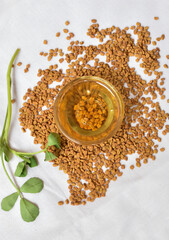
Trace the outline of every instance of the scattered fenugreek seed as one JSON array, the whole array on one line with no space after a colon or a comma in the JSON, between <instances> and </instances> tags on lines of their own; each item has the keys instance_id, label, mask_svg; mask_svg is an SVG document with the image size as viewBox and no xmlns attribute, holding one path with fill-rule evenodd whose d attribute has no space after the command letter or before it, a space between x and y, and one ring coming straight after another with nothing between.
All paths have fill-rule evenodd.
<instances>
[{"instance_id":1,"label":"scattered fenugreek seed","mask_svg":"<svg viewBox=\"0 0 169 240\"><path fill-rule=\"evenodd\" d=\"M21 66L22 64L22 62L18 62L17 65L17 66Z\"/></svg>"}]
</instances>

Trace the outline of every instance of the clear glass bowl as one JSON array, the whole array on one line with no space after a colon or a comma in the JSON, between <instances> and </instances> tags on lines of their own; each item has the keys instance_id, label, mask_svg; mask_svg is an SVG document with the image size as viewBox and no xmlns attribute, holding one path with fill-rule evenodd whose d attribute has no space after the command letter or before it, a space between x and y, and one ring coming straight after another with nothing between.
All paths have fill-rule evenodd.
<instances>
[{"instance_id":1,"label":"clear glass bowl","mask_svg":"<svg viewBox=\"0 0 169 240\"><path fill-rule=\"evenodd\" d=\"M97 144L105 141L114 135L120 127L124 116L124 104L121 96L114 86L107 81L101 78L92 76L84 76L76 79L70 82L62 88L56 98L54 108L54 115L56 123L61 132L70 140L78 144L85 145ZM87 130L81 128L75 117L74 111L74 107L84 95L99 96L103 98L107 105L108 112L107 117L102 126L95 131Z\"/></svg>"}]
</instances>

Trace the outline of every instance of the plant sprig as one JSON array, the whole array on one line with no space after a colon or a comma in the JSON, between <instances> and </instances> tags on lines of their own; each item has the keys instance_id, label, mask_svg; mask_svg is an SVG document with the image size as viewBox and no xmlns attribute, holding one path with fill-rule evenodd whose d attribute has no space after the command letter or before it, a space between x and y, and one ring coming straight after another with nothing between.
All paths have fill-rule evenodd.
<instances>
[{"instance_id":1,"label":"plant sprig","mask_svg":"<svg viewBox=\"0 0 169 240\"><path fill-rule=\"evenodd\" d=\"M14 54L9 64L7 72L7 88L8 102L5 120L0 141L0 152L2 165L5 173L11 183L16 190L17 191L2 199L1 203L1 207L4 211L8 211L12 209L16 202L19 196L20 198L20 209L21 215L24 221L29 222L34 221L39 214L39 209L37 205L31 202L23 197L23 193L39 193L43 188L43 181L40 179L35 177L28 180L19 188L14 182L10 176L5 166L4 159L8 162L11 158L13 153L23 161L19 162L15 171L15 176L20 177L25 177L27 174L27 166L31 167L36 167L38 164L35 155L42 152L46 152L45 155L45 161L51 161L57 157L52 153L47 150L49 146L54 146L60 149L60 136L56 133L50 133L48 137L48 142L46 148L43 149L37 152L29 153L19 152L11 148L8 141L8 134L10 126L12 113L11 94L11 71L13 63L20 50L21 49L17 49Z\"/></svg>"}]
</instances>

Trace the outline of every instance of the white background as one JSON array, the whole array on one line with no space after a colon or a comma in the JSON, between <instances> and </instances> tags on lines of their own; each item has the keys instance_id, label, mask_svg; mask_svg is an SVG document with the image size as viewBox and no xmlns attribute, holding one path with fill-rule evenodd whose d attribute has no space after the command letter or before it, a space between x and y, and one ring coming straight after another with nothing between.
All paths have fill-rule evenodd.
<instances>
[{"instance_id":1,"label":"white background","mask_svg":"<svg viewBox=\"0 0 169 240\"><path fill-rule=\"evenodd\" d=\"M38 194L25 194L25 197L39 204L40 214L36 221L32 223L27 223L22 220L19 211L19 200L10 212L0 211L0 239L7 240L15 239L34 240L84 240L111 240L169 240L169 148L168 144L169 136L166 136L160 145L166 147L166 151L157 155L157 160L141 167L133 170L129 169L130 164L134 162L134 156L127 164L123 176L111 184L105 197L83 206L74 207L70 205L58 206L57 201L66 199L69 195L66 181L67 177L57 168L53 168L51 164L43 161L44 154L38 155L39 167L29 170L28 177L34 176L42 178L45 184L44 190ZM58 47L66 49L67 41L63 36L56 40L55 33L63 30L66 19L71 22L69 29L76 34L77 39L85 40L85 43L95 43L93 39L87 39L86 32L92 18L96 18L102 27L108 27L114 25L121 27L134 25L138 21L145 25L150 26L151 36L155 38L165 33L166 39L158 44L161 50L161 65L167 62L165 55L169 53L169 0L159 0L96 0L0 0L0 104L1 108L0 119L0 131L2 128L7 104L6 85L6 72L10 59L16 48L22 48L17 60L23 62L23 66L15 68L12 93L17 102L13 106L12 121L10 135L10 142L13 147L21 151L39 151L39 146L33 144L33 139L29 133L23 134L20 128L18 120L18 111L22 104L22 98L28 87L33 88L38 80L36 75L38 68L47 67L55 62L48 63L46 58L39 56L39 52ZM4 173L0 164L0 199L15 191ZM169 70L162 69L167 79L165 85L167 89L166 94L169 99ZM14 170L18 161L16 157L10 162L10 169ZM31 64L30 71L26 74L22 73L27 63ZM169 105L166 100L162 102L163 108L169 112ZM20 185L28 178L17 180ZM154 22L154 16L159 16L160 20ZM48 40L48 45L43 45L44 38Z\"/></svg>"}]
</instances>

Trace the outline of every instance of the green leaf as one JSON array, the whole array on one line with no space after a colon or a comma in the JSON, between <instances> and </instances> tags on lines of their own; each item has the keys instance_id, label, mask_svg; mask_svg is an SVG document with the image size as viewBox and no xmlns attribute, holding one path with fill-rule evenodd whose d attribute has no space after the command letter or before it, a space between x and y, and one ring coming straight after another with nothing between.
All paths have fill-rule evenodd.
<instances>
[{"instance_id":1,"label":"green leaf","mask_svg":"<svg viewBox=\"0 0 169 240\"><path fill-rule=\"evenodd\" d=\"M19 177L23 177L27 176L27 170L25 165L24 168L22 172Z\"/></svg>"},{"instance_id":2,"label":"green leaf","mask_svg":"<svg viewBox=\"0 0 169 240\"><path fill-rule=\"evenodd\" d=\"M50 133L48 137L48 142L47 146L51 146L55 145L57 148L61 149L60 145L61 139L60 140L60 135L56 133Z\"/></svg>"},{"instance_id":3,"label":"green leaf","mask_svg":"<svg viewBox=\"0 0 169 240\"><path fill-rule=\"evenodd\" d=\"M39 210L38 206L37 206L33 203L27 200L28 199L21 198L20 203L20 209L21 215L23 220L27 222L31 222L35 220L39 214Z\"/></svg>"},{"instance_id":4,"label":"green leaf","mask_svg":"<svg viewBox=\"0 0 169 240\"><path fill-rule=\"evenodd\" d=\"M45 154L45 161L49 161L53 160L57 158L54 154L48 151L46 151Z\"/></svg>"},{"instance_id":5,"label":"green leaf","mask_svg":"<svg viewBox=\"0 0 169 240\"><path fill-rule=\"evenodd\" d=\"M35 156L33 156L29 158L30 161L31 162L26 164L28 165L32 168L37 166L38 164L36 159Z\"/></svg>"},{"instance_id":6,"label":"green leaf","mask_svg":"<svg viewBox=\"0 0 169 240\"><path fill-rule=\"evenodd\" d=\"M20 177L20 176L24 170L25 164L24 160L23 162L19 162L18 164L14 175Z\"/></svg>"},{"instance_id":7,"label":"green leaf","mask_svg":"<svg viewBox=\"0 0 169 240\"><path fill-rule=\"evenodd\" d=\"M18 156L26 162L29 163L31 162L30 158L25 156L19 155Z\"/></svg>"},{"instance_id":8,"label":"green leaf","mask_svg":"<svg viewBox=\"0 0 169 240\"><path fill-rule=\"evenodd\" d=\"M4 211L8 211L12 209L15 204L16 201L18 197L18 193L16 192L4 198L3 199L1 203L1 207Z\"/></svg>"},{"instance_id":9,"label":"green leaf","mask_svg":"<svg viewBox=\"0 0 169 240\"><path fill-rule=\"evenodd\" d=\"M11 153L7 146L5 145L3 145L2 150L4 153L4 157L7 162L9 162L9 161L11 158Z\"/></svg>"},{"instance_id":10,"label":"green leaf","mask_svg":"<svg viewBox=\"0 0 169 240\"><path fill-rule=\"evenodd\" d=\"M30 178L29 180L24 183L20 189L22 192L29 193L36 193L40 192L43 188L43 181L41 179L34 177L35 178Z\"/></svg>"},{"instance_id":11,"label":"green leaf","mask_svg":"<svg viewBox=\"0 0 169 240\"><path fill-rule=\"evenodd\" d=\"M4 159L7 161L5 162L9 162L9 157L5 154Z\"/></svg>"}]
</instances>

